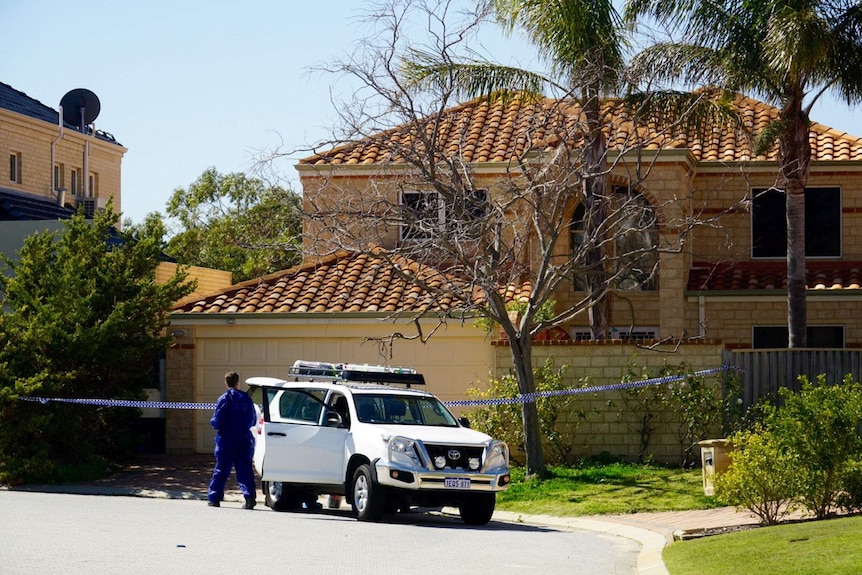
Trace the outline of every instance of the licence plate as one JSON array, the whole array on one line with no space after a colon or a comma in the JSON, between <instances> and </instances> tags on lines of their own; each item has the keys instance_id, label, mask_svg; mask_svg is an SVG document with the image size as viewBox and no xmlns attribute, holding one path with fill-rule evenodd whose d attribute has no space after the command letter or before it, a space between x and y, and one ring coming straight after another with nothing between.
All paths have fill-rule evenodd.
<instances>
[{"instance_id":1,"label":"licence plate","mask_svg":"<svg viewBox=\"0 0 862 575\"><path fill-rule=\"evenodd\" d=\"M444 487L448 488L469 489L471 486L471 482L470 478L444 478Z\"/></svg>"}]
</instances>

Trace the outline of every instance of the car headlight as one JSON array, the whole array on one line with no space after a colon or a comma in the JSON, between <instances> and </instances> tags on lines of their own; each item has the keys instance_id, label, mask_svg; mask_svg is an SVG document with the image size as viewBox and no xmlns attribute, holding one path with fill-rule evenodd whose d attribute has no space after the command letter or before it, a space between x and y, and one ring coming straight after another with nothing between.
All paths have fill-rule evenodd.
<instances>
[{"instance_id":1,"label":"car headlight","mask_svg":"<svg viewBox=\"0 0 862 575\"><path fill-rule=\"evenodd\" d=\"M389 439L389 448L395 451L403 453L414 453L414 442L407 438L396 436Z\"/></svg>"},{"instance_id":2,"label":"car headlight","mask_svg":"<svg viewBox=\"0 0 862 575\"><path fill-rule=\"evenodd\" d=\"M411 439L399 436L394 436L388 439L389 456L391 461L400 463L403 465L416 466L420 462L415 447L415 442Z\"/></svg>"},{"instance_id":3,"label":"car headlight","mask_svg":"<svg viewBox=\"0 0 862 575\"><path fill-rule=\"evenodd\" d=\"M509 457L509 452L507 444L501 441L492 441L488 446L486 452L486 458L485 469L488 470L501 467L508 467Z\"/></svg>"}]
</instances>

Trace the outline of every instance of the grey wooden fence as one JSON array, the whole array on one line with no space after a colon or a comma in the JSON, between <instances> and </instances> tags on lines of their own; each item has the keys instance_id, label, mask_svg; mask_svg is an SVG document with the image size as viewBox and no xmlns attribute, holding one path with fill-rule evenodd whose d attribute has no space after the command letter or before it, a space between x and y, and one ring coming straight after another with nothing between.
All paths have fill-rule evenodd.
<instances>
[{"instance_id":1,"label":"grey wooden fence","mask_svg":"<svg viewBox=\"0 0 862 575\"><path fill-rule=\"evenodd\" d=\"M856 382L862 378L862 350L830 349L788 349L784 350L724 350L724 364L738 368L741 377L744 407L748 407L763 397L776 397L779 387L786 387L798 392L800 386L798 379L799 375L805 375L813 382L819 374L826 374L828 383L840 383L846 374L852 374Z\"/></svg>"}]
</instances>

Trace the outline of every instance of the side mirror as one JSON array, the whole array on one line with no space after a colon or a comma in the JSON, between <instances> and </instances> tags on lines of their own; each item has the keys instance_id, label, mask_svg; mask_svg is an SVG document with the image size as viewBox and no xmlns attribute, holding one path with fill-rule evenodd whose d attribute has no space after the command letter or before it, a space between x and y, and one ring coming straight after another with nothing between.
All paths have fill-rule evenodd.
<instances>
[{"instance_id":1,"label":"side mirror","mask_svg":"<svg viewBox=\"0 0 862 575\"><path fill-rule=\"evenodd\" d=\"M327 414L326 426L339 428L344 427L344 423L342 418L340 414L336 412L332 411L328 411Z\"/></svg>"},{"instance_id":2,"label":"side mirror","mask_svg":"<svg viewBox=\"0 0 862 575\"><path fill-rule=\"evenodd\" d=\"M464 417L459 417L458 420L459 422L463 427L470 428L470 424L468 418Z\"/></svg>"}]
</instances>

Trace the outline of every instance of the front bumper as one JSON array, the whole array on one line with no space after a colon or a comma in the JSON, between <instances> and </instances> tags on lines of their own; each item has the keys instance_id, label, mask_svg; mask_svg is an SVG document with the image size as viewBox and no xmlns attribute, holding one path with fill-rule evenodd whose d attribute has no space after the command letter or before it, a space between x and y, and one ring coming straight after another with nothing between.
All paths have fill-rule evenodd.
<instances>
[{"instance_id":1,"label":"front bumper","mask_svg":"<svg viewBox=\"0 0 862 575\"><path fill-rule=\"evenodd\" d=\"M450 491L454 493L483 492L499 492L508 488L510 481L509 470L505 468L483 473L466 473L462 471L448 470L433 471L405 466L377 459L373 465L377 482L388 487L411 490L423 490Z\"/></svg>"}]
</instances>

